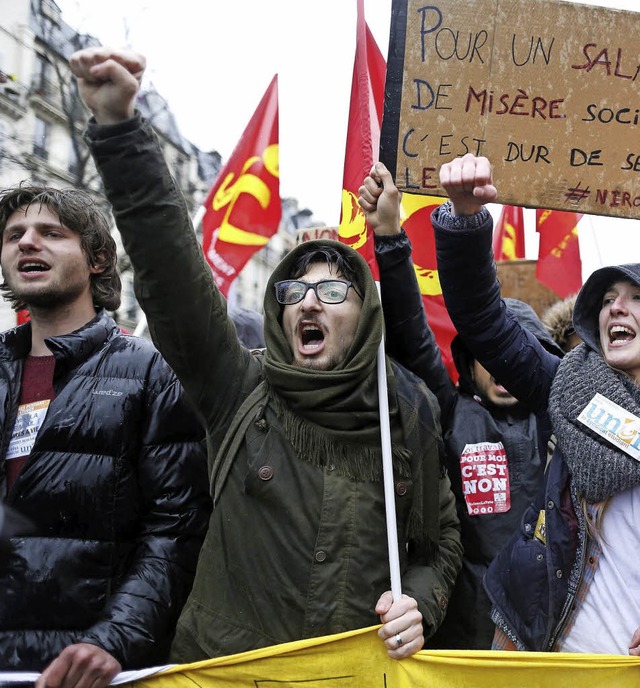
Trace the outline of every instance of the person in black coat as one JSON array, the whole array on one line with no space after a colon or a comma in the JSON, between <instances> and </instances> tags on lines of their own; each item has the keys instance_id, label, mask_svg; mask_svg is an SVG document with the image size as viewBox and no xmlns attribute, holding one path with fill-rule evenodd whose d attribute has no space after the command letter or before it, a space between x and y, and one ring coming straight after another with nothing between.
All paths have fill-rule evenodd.
<instances>
[{"instance_id":1,"label":"person in black coat","mask_svg":"<svg viewBox=\"0 0 640 688\"><path fill-rule=\"evenodd\" d=\"M546 415L535 414L521 404L475 358L459 334L453 339L451 348L459 379L457 387L450 379L426 316L411 256L411 243L400 225L400 195L383 163L377 163L360 190L360 200L375 235L375 249L379 268L383 309L385 316L387 352L423 379L436 395L440 405L447 466L456 500L464 550L463 566L451 597L444 622L428 644L429 648L472 649L490 649L494 634L490 600L483 588L483 577L490 563L519 524L522 514L543 484L550 428ZM555 343L531 306L517 299L507 298L506 303L510 313L550 352L560 358L564 353Z\"/></svg>"},{"instance_id":2,"label":"person in black coat","mask_svg":"<svg viewBox=\"0 0 640 688\"><path fill-rule=\"evenodd\" d=\"M42 671L36 687L106 686L119 671L165 663L179 613L192 586L196 563L210 513L204 432L173 372L148 340L125 335L106 311L119 308L121 283L116 268L116 247L105 218L87 195L80 191L23 185L0 193L1 264L4 281L0 288L15 309L28 308L30 321L0 335L0 493L6 505L31 522L30 531L21 537L8 537L0 583L0 667L5 670Z\"/></svg>"},{"instance_id":3,"label":"person in black coat","mask_svg":"<svg viewBox=\"0 0 640 688\"><path fill-rule=\"evenodd\" d=\"M238 335L238 338L242 345L250 349L264 349L266 345L264 337L264 317L261 313L245 308L237 307L229 310L229 314L233 321Z\"/></svg>"}]
</instances>

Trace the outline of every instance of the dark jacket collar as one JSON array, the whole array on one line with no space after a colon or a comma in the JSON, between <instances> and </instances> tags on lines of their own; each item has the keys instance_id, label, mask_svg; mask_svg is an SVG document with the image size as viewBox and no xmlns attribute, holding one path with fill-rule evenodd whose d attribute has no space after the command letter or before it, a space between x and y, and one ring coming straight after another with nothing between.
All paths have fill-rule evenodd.
<instances>
[{"instance_id":1,"label":"dark jacket collar","mask_svg":"<svg viewBox=\"0 0 640 688\"><path fill-rule=\"evenodd\" d=\"M93 319L77 330L65 335L45 339L47 345L57 360L67 360L71 362L85 359L94 351L104 344L114 331L119 331L117 325L104 309L100 309ZM31 323L28 322L0 334L0 360L13 360L27 358L31 348Z\"/></svg>"}]
</instances>

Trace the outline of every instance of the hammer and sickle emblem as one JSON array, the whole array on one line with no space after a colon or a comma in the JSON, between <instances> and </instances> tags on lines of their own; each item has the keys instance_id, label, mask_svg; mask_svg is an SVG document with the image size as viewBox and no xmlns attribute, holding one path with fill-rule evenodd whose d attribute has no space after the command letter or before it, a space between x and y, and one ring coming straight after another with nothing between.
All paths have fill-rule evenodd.
<instances>
[{"instance_id":1,"label":"hammer and sickle emblem","mask_svg":"<svg viewBox=\"0 0 640 688\"><path fill-rule=\"evenodd\" d=\"M248 194L254 197L263 209L267 208L271 200L271 193L266 183L260 177L248 171L253 165L261 160L259 156L253 156L246 160L238 177L234 180L235 173L231 172L226 176L213 198L212 205L214 212L226 206L226 210L221 223L218 239L225 242L249 246L263 246L268 243L269 237L247 231L233 225L229 220L235 206L243 194ZM265 149L262 156L264 166L268 173L275 177L279 177L278 144L272 144Z\"/></svg>"}]
</instances>

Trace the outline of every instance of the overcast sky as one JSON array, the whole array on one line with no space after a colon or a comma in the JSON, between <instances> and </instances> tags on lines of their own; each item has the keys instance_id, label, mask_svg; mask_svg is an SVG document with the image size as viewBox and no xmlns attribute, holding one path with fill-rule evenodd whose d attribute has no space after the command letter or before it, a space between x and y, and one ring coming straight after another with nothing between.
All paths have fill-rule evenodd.
<instances>
[{"instance_id":1,"label":"overcast sky","mask_svg":"<svg viewBox=\"0 0 640 688\"><path fill-rule=\"evenodd\" d=\"M75 28L98 37L103 44L118 47L127 45L144 54L148 61L147 77L168 102L184 135L202 150L217 149L225 161L233 150L275 73L279 75L280 156L281 196L298 198L301 208L311 208L316 219L335 226L339 221L347 121L355 46L356 0L182 0L169 4L155 0L57 0L65 21ZM580 233L585 274L603 264L640 261L640 226L637 221L590 216L581 222ZM365 0L365 18L383 54L387 56L392 0ZM637 0L601 0L587 3L637 12ZM537 257L536 232L529 232L528 257Z\"/></svg>"},{"instance_id":2,"label":"overcast sky","mask_svg":"<svg viewBox=\"0 0 640 688\"><path fill-rule=\"evenodd\" d=\"M67 23L100 39L103 44L119 47L127 42L148 58L147 78L168 101L183 134L202 150L217 149L226 161L236 145L275 73L279 74L280 158L281 195L297 197L302 207L310 207L317 218L333 226L339 220L346 131L355 46L356 0L213 0L180 0L170 6L156 0L118 0L100 1L56 0ZM365 18L383 54L387 56L391 0L365 0Z\"/></svg>"}]
</instances>

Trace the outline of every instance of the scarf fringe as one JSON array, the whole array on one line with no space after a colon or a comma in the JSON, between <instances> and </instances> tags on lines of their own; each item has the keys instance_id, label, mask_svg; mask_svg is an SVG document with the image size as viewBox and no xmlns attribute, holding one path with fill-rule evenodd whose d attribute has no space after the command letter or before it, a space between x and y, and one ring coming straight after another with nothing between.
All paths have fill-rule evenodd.
<instances>
[{"instance_id":1,"label":"scarf fringe","mask_svg":"<svg viewBox=\"0 0 640 688\"><path fill-rule=\"evenodd\" d=\"M287 411L282 405L278 403L278 414L281 418L283 431L301 459L315 466L322 468L333 467L339 474L354 480L378 482L383 478L382 461L382 453L380 447L368 447L355 444L339 443L331 440L328 434L309 422ZM401 477L410 477L410 453L406 448L392 450L394 471Z\"/></svg>"},{"instance_id":2,"label":"scarf fringe","mask_svg":"<svg viewBox=\"0 0 640 688\"><path fill-rule=\"evenodd\" d=\"M316 428L288 413L284 413L282 420L284 432L298 454L299 458L317 467L325 468L331 465L338 473L352 480L374 482L379 482L383 480L382 453L379 448L363 447L356 445L337 444L328 440L326 435ZM427 551L429 557L437 558L438 546L426 537L424 529L424 519L421 511L414 503L409 513L404 534L406 538L419 542ZM404 478L411 478L410 453L407 449L393 450L391 455L395 474ZM413 476L414 489L418 491L420 476Z\"/></svg>"}]
</instances>

